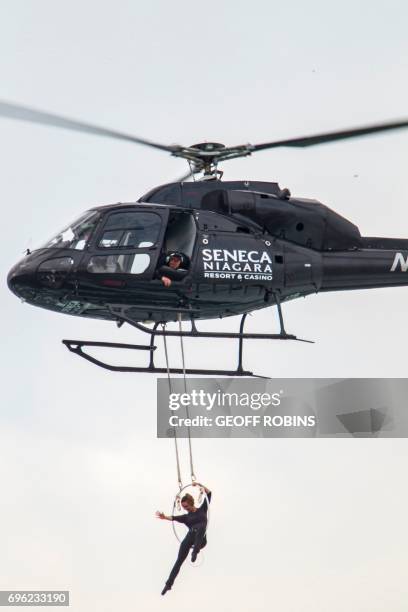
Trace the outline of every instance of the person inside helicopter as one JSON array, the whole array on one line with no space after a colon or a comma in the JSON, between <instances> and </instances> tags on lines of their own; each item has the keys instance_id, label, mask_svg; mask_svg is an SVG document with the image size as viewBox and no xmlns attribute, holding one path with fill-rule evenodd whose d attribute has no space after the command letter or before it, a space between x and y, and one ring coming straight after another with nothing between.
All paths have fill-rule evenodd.
<instances>
[{"instance_id":1,"label":"person inside helicopter","mask_svg":"<svg viewBox=\"0 0 408 612\"><path fill-rule=\"evenodd\" d=\"M188 256L178 251L170 251L162 259L162 264L158 267L156 275L160 278L164 286L167 288L171 287L173 281L182 281L188 272L189 264Z\"/></svg>"},{"instance_id":2,"label":"person inside helicopter","mask_svg":"<svg viewBox=\"0 0 408 612\"><path fill-rule=\"evenodd\" d=\"M161 594L163 595L172 588L174 581L178 574L183 563L187 557L190 549L193 548L191 558L192 562L195 562L201 549L205 547L207 543L206 536L208 504L211 502L211 492L207 487L195 481L192 486L198 486L202 488L206 496L202 504L197 509L193 496L187 493L181 498L181 505L187 514L167 516L162 512L156 511L156 517L162 520L176 521L185 524L188 529L187 534L180 544L179 552L175 563L166 582Z\"/></svg>"}]
</instances>

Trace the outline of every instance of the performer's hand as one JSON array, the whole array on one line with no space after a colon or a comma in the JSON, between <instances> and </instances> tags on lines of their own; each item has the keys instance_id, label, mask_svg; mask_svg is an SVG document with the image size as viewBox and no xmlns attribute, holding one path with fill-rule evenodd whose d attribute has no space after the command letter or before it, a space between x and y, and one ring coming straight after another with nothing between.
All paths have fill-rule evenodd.
<instances>
[{"instance_id":1,"label":"performer's hand","mask_svg":"<svg viewBox=\"0 0 408 612\"><path fill-rule=\"evenodd\" d=\"M156 510L155 516L158 518L163 520L165 518L165 514L163 512L157 511Z\"/></svg>"},{"instance_id":2,"label":"performer's hand","mask_svg":"<svg viewBox=\"0 0 408 612\"><path fill-rule=\"evenodd\" d=\"M162 282L166 288L168 288L170 287L172 283L171 279L165 276L164 276L161 278Z\"/></svg>"}]
</instances>

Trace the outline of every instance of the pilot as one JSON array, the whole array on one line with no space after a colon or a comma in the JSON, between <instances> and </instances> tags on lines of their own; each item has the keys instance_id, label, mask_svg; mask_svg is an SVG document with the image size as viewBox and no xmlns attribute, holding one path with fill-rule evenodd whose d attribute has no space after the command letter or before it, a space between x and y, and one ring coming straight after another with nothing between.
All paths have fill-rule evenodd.
<instances>
[{"instance_id":1,"label":"pilot","mask_svg":"<svg viewBox=\"0 0 408 612\"><path fill-rule=\"evenodd\" d=\"M157 271L157 275L161 280L164 286L167 288L171 287L173 281L182 281L188 272L188 257L182 253L177 251L173 251L168 253L165 257L163 265L160 266Z\"/></svg>"}]
</instances>

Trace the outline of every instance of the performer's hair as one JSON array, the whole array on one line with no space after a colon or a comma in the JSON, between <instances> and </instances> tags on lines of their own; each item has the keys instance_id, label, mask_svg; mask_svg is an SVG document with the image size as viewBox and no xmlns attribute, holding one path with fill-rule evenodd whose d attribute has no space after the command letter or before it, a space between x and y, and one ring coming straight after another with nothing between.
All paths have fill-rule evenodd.
<instances>
[{"instance_id":1,"label":"performer's hair","mask_svg":"<svg viewBox=\"0 0 408 612\"><path fill-rule=\"evenodd\" d=\"M193 496L187 493L182 497L181 502L187 502L191 505L194 505L194 500Z\"/></svg>"}]
</instances>

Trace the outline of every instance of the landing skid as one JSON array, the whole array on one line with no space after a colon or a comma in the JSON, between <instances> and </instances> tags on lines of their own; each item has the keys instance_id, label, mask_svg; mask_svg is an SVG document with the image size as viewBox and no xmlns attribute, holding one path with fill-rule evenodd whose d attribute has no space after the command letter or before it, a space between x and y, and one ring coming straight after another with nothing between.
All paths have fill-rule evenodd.
<instances>
[{"instance_id":1,"label":"landing skid","mask_svg":"<svg viewBox=\"0 0 408 612\"><path fill-rule=\"evenodd\" d=\"M78 340L62 340L63 344L73 353L94 364L110 371L125 372L167 374L168 372L176 374L209 375L236 376L259 376L243 369L243 343L244 339L271 340L291 340L310 343L313 341L298 338L294 335L289 334L285 331L280 301L277 302L280 326L280 333L274 334L244 333L244 327L247 313L242 315L240 323L239 332L201 332L197 330L195 322L191 317L191 329L187 331L170 331L166 329L165 325L158 322L151 328L131 319L126 313L126 307L112 307L111 311L114 315L119 325L126 323L150 335L150 343L146 345L139 345L105 342L98 342ZM156 336L173 337L203 338L238 339L238 362L236 370L209 369L169 368L157 367L154 362L154 352L157 348L154 343ZM92 356L84 351L84 347L115 348L149 352L149 364L145 367L119 366L111 365ZM162 324L162 331L158 328Z\"/></svg>"}]
</instances>

